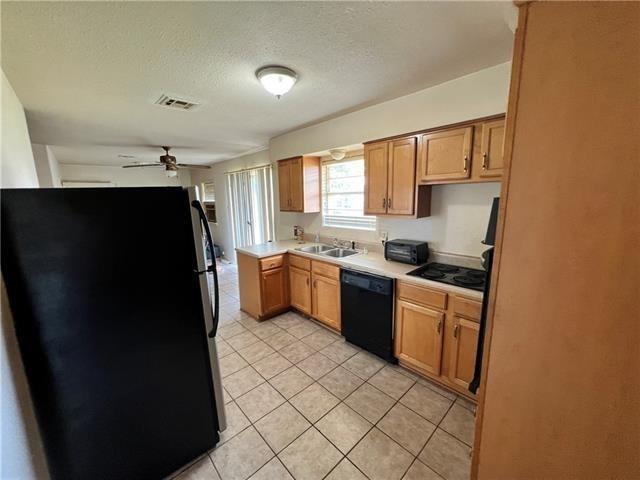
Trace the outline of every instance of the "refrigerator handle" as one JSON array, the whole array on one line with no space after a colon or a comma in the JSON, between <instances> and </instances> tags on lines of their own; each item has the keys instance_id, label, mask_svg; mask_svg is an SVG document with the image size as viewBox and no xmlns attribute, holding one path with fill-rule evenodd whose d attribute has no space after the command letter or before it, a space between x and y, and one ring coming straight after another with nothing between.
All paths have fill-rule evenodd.
<instances>
[{"instance_id":1,"label":"refrigerator handle","mask_svg":"<svg viewBox=\"0 0 640 480\"><path fill-rule=\"evenodd\" d=\"M213 338L216 336L219 322L219 289L216 263L215 250L211 233L207 218L201 203L197 200L193 200L191 203L192 207L198 212L201 222L203 225L212 260L212 265L199 273L211 272L213 274L214 284L213 326L211 330L208 334L208 338Z\"/></svg>"}]
</instances>

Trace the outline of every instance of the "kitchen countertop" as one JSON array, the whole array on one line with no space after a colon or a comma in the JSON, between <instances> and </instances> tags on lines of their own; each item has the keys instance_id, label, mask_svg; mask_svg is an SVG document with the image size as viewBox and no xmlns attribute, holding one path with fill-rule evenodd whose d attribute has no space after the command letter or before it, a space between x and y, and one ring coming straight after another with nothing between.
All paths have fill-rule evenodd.
<instances>
[{"instance_id":1,"label":"kitchen countertop","mask_svg":"<svg viewBox=\"0 0 640 480\"><path fill-rule=\"evenodd\" d=\"M236 248L236 252L255 257L261 258L288 253L292 253L312 259L335 264L344 267L390 277L415 284L462 295L466 297L481 300L484 294L479 291L407 275L407 273L418 267L414 265L409 265L397 262L385 260L382 254L373 252L361 253L347 257L337 258L316 254L303 252L295 249L304 246L318 245L309 241L302 244L295 240L285 240L244 247Z\"/></svg>"}]
</instances>

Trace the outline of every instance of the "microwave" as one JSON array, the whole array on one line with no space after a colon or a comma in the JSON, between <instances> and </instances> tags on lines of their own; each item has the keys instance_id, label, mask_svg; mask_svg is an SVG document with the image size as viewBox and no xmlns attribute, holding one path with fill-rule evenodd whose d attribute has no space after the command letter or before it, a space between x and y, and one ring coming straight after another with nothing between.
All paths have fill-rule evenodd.
<instances>
[{"instance_id":1,"label":"microwave","mask_svg":"<svg viewBox=\"0 0 640 480\"><path fill-rule=\"evenodd\" d=\"M414 265L419 265L426 262L429 254L427 242L412 240L398 239L385 242L384 255L385 259Z\"/></svg>"}]
</instances>

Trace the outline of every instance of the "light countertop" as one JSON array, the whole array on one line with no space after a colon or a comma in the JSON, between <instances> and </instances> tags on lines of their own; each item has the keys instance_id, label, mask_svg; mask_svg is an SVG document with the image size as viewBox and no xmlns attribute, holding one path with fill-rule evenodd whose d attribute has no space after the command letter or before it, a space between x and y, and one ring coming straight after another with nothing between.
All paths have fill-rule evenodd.
<instances>
[{"instance_id":1,"label":"light countertop","mask_svg":"<svg viewBox=\"0 0 640 480\"><path fill-rule=\"evenodd\" d=\"M356 254L348 257L338 258L298 251L296 248L317 245L309 241L302 244L295 240L285 240L244 247L236 248L236 252L258 258L262 258L291 252L308 258L339 265L346 268L350 268L375 274L394 278L411 283L449 292L480 300L482 299L483 293L475 290L442 283L408 275L406 274L418 267L414 265L409 265L397 262L385 260L382 254L373 252Z\"/></svg>"}]
</instances>

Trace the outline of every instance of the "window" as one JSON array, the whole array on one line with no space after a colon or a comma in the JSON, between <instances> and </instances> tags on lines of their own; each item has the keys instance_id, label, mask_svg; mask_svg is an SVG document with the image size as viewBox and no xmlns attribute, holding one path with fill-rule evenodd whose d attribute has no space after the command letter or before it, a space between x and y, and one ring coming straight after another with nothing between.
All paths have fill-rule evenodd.
<instances>
[{"instance_id":1,"label":"window","mask_svg":"<svg viewBox=\"0 0 640 480\"><path fill-rule=\"evenodd\" d=\"M364 205L364 158L352 158L346 161L323 163L323 170L322 198L323 202L323 226L350 228L368 230L376 230L376 216L365 216L363 211Z\"/></svg>"},{"instance_id":2,"label":"window","mask_svg":"<svg viewBox=\"0 0 640 480\"><path fill-rule=\"evenodd\" d=\"M203 203L208 221L215 224L217 223L217 218L215 202L214 182L205 182L201 184L202 202Z\"/></svg>"}]
</instances>

